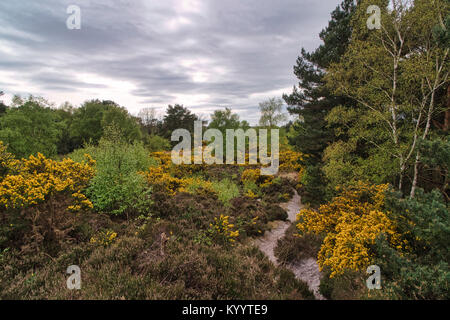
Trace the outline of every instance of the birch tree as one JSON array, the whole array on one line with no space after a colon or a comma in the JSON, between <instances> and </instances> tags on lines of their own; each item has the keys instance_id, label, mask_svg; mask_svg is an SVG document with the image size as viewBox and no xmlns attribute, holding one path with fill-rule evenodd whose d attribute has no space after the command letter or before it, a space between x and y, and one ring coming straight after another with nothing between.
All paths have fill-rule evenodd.
<instances>
[{"instance_id":1,"label":"birch tree","mask_svg":"<svg viewBox=\"0 0 450 320\"><path fill-rule=\"evenodd\" d=\"M419 139L425 140L429 137L431 122L437 111L436 104L436 96L448 82L449 74L449 49L441 46L433 35L433 28L441 22L442 16L448 14L449 7L448 2L441 0L419 0L411 1L405 0L375 1L360 1L353 23L353 32L350 46L340 62L332 65L326 78L327 84L334 92L348 96L358 103L355 107L361 110L359 127L370 128L379 134L373 135L363 134L362 138L382 152L389 154L390 158L397 163L398 189L404 189L405 174L411 165L415 168L411 182L410 197L414 196L419 173L420 153L417 147ZM366 8L375 4L381 8L381 28L377 30L368 30L366 22L368 17ZM380 136L387 138L380 141Z\"/></svg>"}]
</instances>

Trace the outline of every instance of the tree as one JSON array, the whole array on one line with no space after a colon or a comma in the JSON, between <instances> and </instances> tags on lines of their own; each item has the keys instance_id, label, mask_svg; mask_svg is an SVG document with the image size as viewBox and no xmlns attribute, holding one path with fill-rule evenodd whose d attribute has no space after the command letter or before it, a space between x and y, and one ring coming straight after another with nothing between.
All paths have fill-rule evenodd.
<instances>
[{"instance_id":1,"label":"tree","mask_svg":"<svg viewBox=\"0 0 450 320\"><path fill-rule=\"evenodd\" d=\"M441 11L439 14L439 23L434 27L433 31L434 36L442 48L446 48L450 47L450 12L445 17L445 13ZM446 107L443 113L443 124L441 124L437 121L434 121L434 124L439 128L444 131L448 131L450 128L450 84L448 84L447 87L446 102Z\"/></svg>"},{"instance_id":2,"label":"tree","mask_svg":"<svg viewBox=\"0 0 450 320\"><path fill-rule=\"evenodd\" d=\"M449 73L448 48L442 48L433 37L433 28L438 23L440 12L448 12L449 6L442 1L417 0L411 6L406 0L391 0L374 2L382 8L382 28L378 30L369 30L366 26L366 10L374 1L362 1L358 7L353 24L352 42L342 59L330 67L326 79L328 87L337 94L346 95L357 102L358 110L355 114L354 106L337 108L330 119L336 124L346 127L354 146L363 143L372 148L376 148L378 152L367 151L376 155L383 154L385 159L380 164L379 169L383 169L383 164L395 163L398 188L402 190L405 186L404 181L408 168L413 166L410 196L413 197L417 184L421 154L417 146L420 139L424 140L429 137L432 122L437 110L437 97L443 89L448 80Z\"/></svg>"},{"instance_id":3,"label":"tree","mask_svg":"<svg viewBox=\"0 0 450 320\"><path fill-rule=\"evenodd\" d=\"M261 117L259 121L260 126L274 127L280 125L282 122L287 120L286 115L282 113L283 100L276 98L270 98L270 99L259 104L259 108L261 113Z\"/></svg>"},{"instance_id":4,"label":"tree","mask_svg":"<svg viewBox=\"0 0 450 320\"><path fill-rule=\"evenodd\" d=\"M2 102L4 101L0 100L0 116L6 112L7 108L7 106ZM1 98L4 94L4 92L2 91L0 91L0 96Z\"/></svg>"},{"instance_id":5,"label":"tree","mask_svg":"<svg viewBox=\"0 0 450 320\"><path fill-rule=\"evenodd\" d=\"M325 115L335 106L344 102L343 98L332 93L324 85L323 79L331 63L337 62L344 53L348 45L351 34L351 27L350 23L355 7L354 0L344 0L332 13L328 26L319 34L323 42L314 52L310 53L303 48L294 68L294 73L300 81L298 87L294 86L293 92L288 95L284 93L283 97L288 105L288 110L291 114L299 116L299 121L294 124L290 141L302 152L311 156L311 162L320 161L323 150L332 139L332 131L326 127Z\"/></svg>"},{"instance_id":6,"label":"tree","mask_svg":"<svg viewBox=\"0 0 450 320\"><path fill-rule=\"evenodd\" d=\"M72 125L70 127L70 134L73 139L74 137L79 149L85 142L90 142L97 144L103 134L103 130L102 123L103 114L107 107L105 104L98 100L91 100L85 102L80 108L76 109L74 113Z\"/></svg>"},{"instance_id":7,"label":"tree","mask_svg":"<svg viewBox=\"0 0 450 320\"><path fill-rule=\"evenodd\" d=\"M108 109L103 112L101 123L103 130L104 131L107 126L114 124L119 127L124 138L125 142L131 143L134 141L138 141L142 139L142 135L138 123L138 119L130 115L126 109L117 105L111 105Z\"/></svg>"},{"instance_id":8,"label":"tree","mask_svg":"<svg viewBox=\"0 0 450 320\"><path fill-rule=\"evenodd\" d=\"M303 48L294 68L294 73L299 80L299 85L295 86L291 94L284 94L283 98L288 105L288 110L290 114L298 116L298 120L291 125L288 136L290 143L299 151L309 155L305 160L305 172L303 176L303 200L316 204L323 200L325 196L325 178L322 173L322 159L323 151L334 138L333 130L329 128L325 119L330 110L336 106L347 103L348 99L331 92L325 85L324 77L331 63L339 61L347 48L351 34L351 19L356 6L353 0L344 0L331 14L331 19L326 28L319 34L323 42L314 52L307 52Z\"/></svg>"},{"instance_id":9,"label":"tree","mask_svg":"<svg viewBox=\"0 0 450 320\"><path fill-rule=\"evenodd\" d=\"M73 123L73 117L75 110L74 106L68 102L65 102L59 106L55 111L55 112L63 124L63 127L61 137L57 145L57 150L58 154L62 155L67 154L73 151L78 147L80 147L70 133L70 128Z\"/></svg>"},{"instance_id":10,"label":"tree","mask_svg":"<svg viewBox=\"0 0 450 320\"><path fill-rule=\"evenodd\" d=\"M97 144L104 133L104 128L114 123L121 128L122 131L126 140L131 142L132 141L141 139L141 135L137 120L128 113L126 109L111 101L90 100L85 102L81 107L75 110L70 130L71 137L74 138L78 146L81 147L83 143L90 142Z\"/></svg>"},{"instance_id":11,"label":"tree","mask_svg":"<svg viewBox=\"0 0 450 320\"><path fill-rule=\"evenodd\" d=\"M148 156L148 152L143 146L141 142L128 143L128 138L123 134L123 129L114 121L109 125L105 126L104 133L97 146L87 145L85 149L76 150L71 156L72 160L79 161L87 154L91 155L96 162L96 173L94 178L90 182L89 186L86 190L86 194L92 202L94 211L117 215L126 215L128 218L130 214L141 213L146 213L151 202L150 197L150 191L146 185L144 176L138 173L148 169L150 166L155 164L152 158Z\"/></svg>"},{"instance_id":12,"label":"tree","mask_svg":"<svg viewBox=\"0 0 450 320\"><path fill-rule=\"evenodd\" d=\"M199 119L196 115L191 113L191 111L181 105L176 104L175 106L169 105L163 120L162 129L163 127L163 137L170 139L173 131L177 129L187 129L192 134L194 130L194 122Z\"/></svg>"},{"instance_id":13,"label":"tree","mask_svg":"<svg viewBox=\"0 0 450 320\"><path fill-rule=\"evenodd\" d=\"M9 108L5 115L0 118L0 139L8 146L8 150L18 157L27 157L30 155L35 155L39 152L47 156L55 156L57 153L57 144L62 134L64 124L53 109L50 108L48 103L43 99L30 96L21 106Z\"/></svg>"},{"instance_id":14,"label":"tree","mask_svg":"<svg viewBox=\"0 0 450 320\"><path fill-rule=\"evenodd\" d=\"M237 130L235 129L241 128L245 130L250 127L247 121L240 121L239 114L233 113L231 108L225 108L225 110L215 110L211 116L211 121L208 126L208 128L212 128L220 130L225 137L226 129L232 129Z\"/></svg>"},{"instance_id":15,"label":"tree","mask_svg":"<svg viewBox=\"0 0 450 320\"><path fill-rule=\"evenodd\" d=\"M138 116L141 121L141 122L147 133L151 135L155 135L157 132L158 126L160 121L159 121L157 117L157 113L155 108L144 108L139 111Z\"/></svg>"}]
</instances>

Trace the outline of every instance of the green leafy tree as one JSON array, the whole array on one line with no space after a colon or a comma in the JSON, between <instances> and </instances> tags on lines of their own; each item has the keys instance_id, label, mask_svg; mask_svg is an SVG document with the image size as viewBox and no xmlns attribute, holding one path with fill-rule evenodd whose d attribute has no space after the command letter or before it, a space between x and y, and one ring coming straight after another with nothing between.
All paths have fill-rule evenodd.
<instances>
[{"instance_id":1,"label":"green leafy tree","mask_svg":"<svg viewBox=\"0 0 450 320\"><path fill-rule=\"evenodd\" d=\"M361 161L366 162L366 166L377 164L380 172L392 163L396 166L395 181L400 190L406 189L405 180L409 167L412 172L412 180L410 184L410 196L413 197L417 185L421 156L417 141L429 138L432 121L439 108L437 98L445 88L449 74L449 48L442 48L433 37L433 29L439 21L440 12L448 12L448 4L442 1L416 0L411 6L408 1L401 0L383 1L360 1L353 22L352 41L341 60L330 67L326 76L327 87L335 93L352 98L356 103L335 109L328 119L331 124L337 126L342 139L360 155ZM367 6L375 4L381 8L381 30L371 30L367 29ZM373 161L373 156L380 158L380 153L383 161ZM361 148L366 153L361 155Z\"/></svg>"},{"instance_id":2,"label":"green leafy tree","mask_svg":"<svg viewBox=\"0 0 450 320\"><path fill-rule=\"evenodd\" d=\"M208 128L212 128L220 130L225 138L226 129L233 129L235 130L241 128L245 130L250 127L247 121L240 121L239 114L233 113L231 108L225 108L225 110L215 110L211 116L211 121L208 126Z\"/></svg>"},{"instance_id":3,"label":"green leafy tree","mask_svg":"<svg viewBox=\"0 0 450 320\"><path fill-rule=\"evenodd\" d=\"M73 121L70 127L70 135L76 142L79 148L86 142L98 143L103 134L103 129L102 124L103 114L107 108L106 104L98 100L90 100L92 101L87 101L80 107L75 110L73 117Z\"/></svg>"},{"instance_id":4,"label":"green leafy tree","mask_svg":"<svg viewBox=\"0 0 450 320\"><path fill-rule=\"evenodd\" d=\"M107 101L91 100L86 102L79 108L74 111L73 120L70 129L71 136L76 142L79 148L84 144L82 143L90 142L97 144L104 133L104 128L114 123L121 128L125 140L130 142L132 141L141 139L142 137L137 119L136 119L129 114L125 108L121 107L112 101Z\"/></svg>"},{"instance_id":5,"label":"green leafy tree","mask_svg":"<svg viewBox=\"0 0 450 320\"><path fill-rule=\"evenodd\" d=\"M77 148L81 146L77 144L75 139L70 135L70 128L73 123L73 116L75 109L69 102L64 102L59 108L55 110L56 113L63 123L63 127L61 137L57 144L57 148L58 154L63 155L68 154L73 151Z\"/></svg>"},{"instance_id":6,"label":"green leafy tree","mask_svg":"<svg viewBox=\"0 0 450 320\"><path fill-rule=\"evenodd\" d=\"M160 136L156 135L149 135L144 138L144 142L145 146L149 149L150 152L162 151L166 151L170 150L171 145L170 141Z\"/></svg>"},{"instance_id":7,"label":"green leafy tree","mask_svg":"<svg viewBox=\"0 0 450 320\"><path fill-rule=\"evenodd\" d=\"M41 153L48 157L56 156L57 152L57 145L61 137L64 124L53 109L50 108L50 104L43 99L31 96L25 100L17 97L16 102L22 102L22 105L9 108L5 114L0 119L0 139L8 146L8 150L18 157L27 157L32 154Z\"/></svg>"},{"instance_id":8,"label":"green leafy tree","mask_svg":"<svg viewBox=\"0 0 450 320\"><path fill-rule=\"evenodd\" d=\"M261 115L259 122L260 126L269 127L275 127L281 124L281 122L286 121L287 119L286 115L282 113L283 100L275 98L270 98L269 100L259 103L259 107Z\"/></svg>"},{"instance_id":9,"label":"green leafy tree","mask_svg":"<svg viewBox=\"0 0 450 320\"><path fill-rule=\"evenodd\" d=\"M115 105L111 105L108 109L104 111L102 118L101 123L103 130L108 126L114 124L120 128L122 134L124 139L129 143L134 141L138 141L142 139L142 134L139 126L138 121L135 117L131 116L125 108Z\"/></svg>"},{"instance_id":10,"label":"green leafy tree","mask_svg":"<svg viewBox=\"0 0 450 320\"><path fill-rule=\"evenodd\" d=\"M0 116L4 114L6 112L7 108L8 107L4 104L3 100L0 100ZM4 92L2 91L0 91L0 99L4 94Z\"/></svg>"}]
</instances>

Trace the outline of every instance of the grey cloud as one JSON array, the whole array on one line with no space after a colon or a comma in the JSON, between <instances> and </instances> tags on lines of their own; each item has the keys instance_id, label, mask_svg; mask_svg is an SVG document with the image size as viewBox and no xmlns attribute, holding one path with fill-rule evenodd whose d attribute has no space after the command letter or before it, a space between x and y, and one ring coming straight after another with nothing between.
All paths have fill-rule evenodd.
<instances>
[{"instance_id":1,"label":"grey cloud","mask_svg":"<svg viewBox=\"0 0 450 320\"><path fill-rule=\"evenodd\" d=\"M146 104L165 104L174 103L177 95L208 95L208 99L188 107L212 110L226 105L253 119L257 113L257 102L249 100L251 95L293 87L296 82L292 68L302 46L310 50L319 44L318 32L326 25L331 11L339 4L341 0L201 0L198 10L191 4L185 6L185 11L181 12L184 0L141 0L137 1L125 0L114 1L104 0L49 0L43 1L21 0L1 0L0 5L0 43L4 42L12 53L0 51L0 71L15 72L19 78L43 90L42 94L51 97L51 92L81 92L89 87L96 88L100 92L108 87L108 83L96 84L65 78L64 74L90 73L108 79L126 81L135 85L128 93L136 98L136 103L144 105L127 107L142 107ZM67 17L66 9L69 4L78 4L82 11L82 30L68 30L65 25ZM2 79L10 91L12 86L7 79Z\"/></svg>"}]
</instances>

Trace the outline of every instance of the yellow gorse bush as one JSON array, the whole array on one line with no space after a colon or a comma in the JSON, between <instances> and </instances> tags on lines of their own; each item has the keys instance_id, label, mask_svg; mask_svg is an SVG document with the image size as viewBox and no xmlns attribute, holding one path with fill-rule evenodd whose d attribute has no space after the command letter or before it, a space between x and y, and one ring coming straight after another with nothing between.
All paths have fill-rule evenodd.
<instances>
[{"instance_id":1,"label":"yellow gorse bush","mask_svg":"<svg viewBox=\"0 0 450 320\"><path fill-rule=\"evenodd\" d=\"M385 193L388 188L388 184L378 185L372 185L363 182L359 182L354 186L343 188L339 196L335 197L330 203L320 206L319 211L307 209L301 210L297 216L297 227L302 233L307 232L324 235L325 237L318 255L318 263L322 271L325 266L331 268L331 277L342 273L346 270L361 270L368 266L373 258L367 245L373 244L378 236L382 233L386 234L392 243L398 247L400 241L400 237L388 215L381 211L384 201Z\"/></svg>"},{"instance_id":2,"label":"yellow gorse bush","mask_svg":"<svg viewBox=\"0 0 450 320\"><path fill-rule=\"evenodd\" d=\"M261 171L259 168L253 169L249 168L244 170L241 176L241 182L245 184L246 183L257 183L259 180L260 182L259 186L262 188L266 187L272 184L274 180L274 176L266 176L262 177L261 175Z\"/></svg>"},{"instance_id":3,"label":"yellow gorse bush","mask_svg":"<svg viewBox=\"0 0 450 320\"><path fill-rule=\"evenodd\" d=\"M298 172L299 180L305 170L301 163L304 159L305 156L301 153L290 150L284 150L279 152L279 172ZM244 170L241 176L241 180L243 183L248 182L252 182L256 183L261 177L261 172L259 168L248 168ZM263 187L270 185L273 181L273 176L267 176L261 184L260 186Z\"/></svg>"},{"instance_id":4,"label":"yellow gorse bush","mask_svg":"<svg viewBox=\"0 0 450 320\"><path fill-rule=\"evenodd\" d=\"M102 246L107 246L111 244L116 240L117 234L117 233L111 230L105 230L107 231L103 231L99 232L96 236L90 238L90 243L95 244L104 245Z\"/></svg>"},{"instance_id":5,"label":"yellow gorse bush","mask_svg":"<svg viewBox=\"0 0 450 320\"><path fill-rule=\"evenodd\" d=\"M196 193L202 192L215 193L212 183L199 177L187 177L189 178L180 179L182 180L182 184L183 186L179 188L179 192L185 192L193 194Z\"/></svg>"},{"instance_id":6,"label":"yellow gorse bush","mask_svg":"<svg viewBox=\"0 0 450 320\"><path fill-rule=\"evenodd\" d=\"M261 172L259 168L253 169L248 168L243 171L241 176L241 180L243 183L247 182L251 182L256 183L259 178L260 178Z\"/></svg>"},{"instance_id":7,"label":"yellow gorse bush","mask_svg":"<svg viewBox=\"0 0 450 320\"><path fill-rule=\"evenodd\" d=\"M248 197L254 199L252 198L257 198L258 196L251 190L247 190L245 194L244 195Z\"/></svg>"},{"instance_id":8,"label":"yellow gorse bush","mask_svg":"<svg viewBox=\"0 0 450 320\"><path fill-rule=\"evenodd\" d=\"M173 165L171 158L171 153L162 151L151 153L152 157L158 161L159 165L155 167L151 167L145 172L140 172L147 178L147 182L158 189L167 193L170 195L174 195L179 192L188 192L191 190L189 187L198 183L199 183L198 178L185 178L185 176L191 175L194 166L198 169L200 165ZM205 185L205 189L209 186Z\"/></svg>"},{"instance_id":9,"label":"yellow gorse bush","mask_svg":"<svg viewBox=\"0 0 450 320\"><path fill-rule=\"evenodd\" d=\"M264 180L260 185L261 188L264 188L270 186L274 181L274 177L272 176L267 176Z\"/></svg>"},{"instance_id":10,"label":"yellow gorse bush","mask_svg":"<svg viewBox=\"0 0 450 320\"><path fill-rule=\"evenodd\" d=\"M229 222L229 216L226 216L222 214L218 218L214 218L214 224L210 224L210 227L212 231L213 235L217 236L222 237L224 238L226 242L233 244L239 236L239 231L234 229L235 226Z\"/></svg>"},{"instance_id":11,"label":"yellow gorse bush","mask_svg":"<svg viewBox=\"0 0 450 320\"><path fill-rule=\"evenodd\" d=\"M14 160L14 156L10 153L7 150L6 145L5 147L2 141L0 141L0 177L3 176L4 173L6 173Z\"/></svg>"},{"instance_id":12,"label":"yellow gorse bush","mask_svg":"<svg viewBox=\"0 0 450 320\"><path fill-rule=\"evenodd\" d=\"M71 195L75 204L68 207L71 210L77 210L83 207L88 207L92 208L92 204L81 191L85 188L94 174L94 166L95 162L86 154L87 162L77 163L70 159L64 159L60 161L55 161L44 156L38 152L37 156L31 156L27 159L15 160L8 161L8 173L0 183L0 205L6 208L22 208L34 205L47 200L53 195L66 193Z\"/></svg>"},{"instance_id":13,"label":"yellow gorse bush","mask_svg":"<svg viewBox=\"0 0 450 320\"><path fill-rule=\"evenodd\" d=\"M157 167L152 167L145 173L148 183L153 186L171 195L176 194L182 188L186 187L187 182L181 179L174 177L164 170L165 169L162 165Z\"/></svg>"},{"instance_id":14,"label":"yellow gorse bush","mask_svg":"<svg viewBox=\"0 0 450 320\"><path fill-rule=\"evenodd\" d=\"M196 177L191 177L194 172L198 172L210 165L204 164L186 164L176 165L172 163L171 152L162 151L152 153L151 156L158 161L158 166L149 168L147 172L140 172L146 177L149 184L171 195L174 195L179 192L187 192L191 193L196 190L203 191L214 192L210 182ZM289 150L280 151L280 170L287 171L298 171L300 176L303 171L303 167L299 162L304 158L303 154ZM255 183L260 182L260 187L265 187L271 185L274 180L274 176L266 176L262 178L260 169L253 166L245 165L249 167L242 172L241 179L241 183ZM192 163L194 156L192 152ZM250 197L255 194L249 194Z\"/></svg>"},{"instance_id":15,"label":"yellow gorse bush","mask_svg":"<svg viewBox=\"0 0 450 320\"><path fill-rule=\"evenodd\" d=\"M280 151L280 165L279 170L282 171L294 171L302 173L303 169L301 162L304 160L305 156L304 154L290 150L282 150L284 151Z\"/></svg>"}]
</instances>

